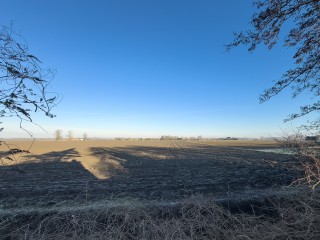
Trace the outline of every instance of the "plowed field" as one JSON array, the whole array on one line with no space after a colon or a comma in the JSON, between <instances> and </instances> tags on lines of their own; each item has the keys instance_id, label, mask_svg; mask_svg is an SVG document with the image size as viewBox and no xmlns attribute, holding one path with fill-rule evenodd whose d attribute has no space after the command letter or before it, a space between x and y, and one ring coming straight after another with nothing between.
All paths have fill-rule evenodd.
<instances>
[{"instance_id":1,"label":"plowed field","mask_svg":"<svg viewBox=\"0 0 320 240\"><path fill-rule=\"evenodd\" d=\"M275 148L275 143L239 141L198 141L192 142L184 141L44 141L35 141L30 149L30 153L14 154L15 161L4 160L0 166L0 201L3 207L24 204L30 205L34 204L53 205L69 201L86 201L108 199L128 199L161 200L169 201L183 198L193 195L199 195L219 197L235 197L245 194L257 195L290 184L298 173L294 170L296 162L289 155L255 151L259 148ZM12 143L23 149L28 149L31 143L26 141ZM9 151L2 145L2 156L8 156Z\"/></svg>"}]
</instances>

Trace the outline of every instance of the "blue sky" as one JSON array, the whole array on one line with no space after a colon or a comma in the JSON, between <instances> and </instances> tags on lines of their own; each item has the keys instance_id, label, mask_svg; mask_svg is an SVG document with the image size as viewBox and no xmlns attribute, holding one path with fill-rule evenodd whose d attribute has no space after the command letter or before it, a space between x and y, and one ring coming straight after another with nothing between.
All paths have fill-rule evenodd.
<instances>
[{"instance_id":1,"label":"blue sky","mask_svg":"<svg viewBox=\"0 0 320 240\"><path fill-rule=\"evenodd\" d=\"M271 51L262 46L251 55L245 46L239 47L229 52L225 51L224 45L232 41L232 32L248 29L253 10L251 1L171 0L107 0L57 0L53 1L33 0L11 0L1 2L0 21L1 25L8 25L13 21L14 28L24 36L32 53L41 59L45 66L55 68L58 72L50 88L63 96L61 103L52 111L58 116L52 120L39 115L34 116L34 121L43 127L47 132L29 124L24 125L37 137L53 137L54 129L62 129L65 134L71 129L77 137L87 132L90 137L157 137L163 135L218 137L249 137L274 136L281 133L281 129L286 129L300 124L298 121L283 125L283 119L291 113L298 111L300 105L306 102L308 96L302 96L292 101L289 90L261 105L258 100L259 94L266 88L272 86L272 80L278 80L286 69L292 65L292 51L278 45ZM3 137L25 137L25 133L17 128L19 122L5 119Z\"/></svg>"}]
</instances>

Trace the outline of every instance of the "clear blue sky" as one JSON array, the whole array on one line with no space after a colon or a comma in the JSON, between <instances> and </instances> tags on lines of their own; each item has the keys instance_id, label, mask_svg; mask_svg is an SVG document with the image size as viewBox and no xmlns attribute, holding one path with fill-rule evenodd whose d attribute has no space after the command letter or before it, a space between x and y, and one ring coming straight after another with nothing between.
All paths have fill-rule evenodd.
<instances>
[{"instance_id":1,"label":"clear blue sky","mask_svg":"<svg viewBox=\"0 0 320 240\"><path fill-rule=\"evenodd\" d=\"M11 0L1 2L0 15L0 24L5 25L14 24L14 28L24 36L32 53L41 59L45 66L57 69L57 74L52 84L52 90L64 96L62 102L52 111L58 116L52 120L38 115L34 118L47 132L33 126L25 125L38 137L53 137L54 130L60 128L66 133L71 129L77 137L86 132L92 137L157 137L163 134L185 136L224 137L228 136L247 137L273 136L281 133L281 128L286 129L299 124L298 121L283 125L283 119L291 113L298 111L299 106L306 101L305 95L293 101L288 91L263 104L259 104L258 96L266 88L272 86L272 80L277 80L286 69L292 65L292 51L278 45L271 52L262 46L251 55L244 46L226 53L224 45L232 41L232 32L248 29L253 10L251 0L227 0L223 1L201 0L107 0L53 0L49 1L37 0ZM21 130L17 130L18 122L5 119L3 137L26 136Z\"/></svg>"}]
</instances>

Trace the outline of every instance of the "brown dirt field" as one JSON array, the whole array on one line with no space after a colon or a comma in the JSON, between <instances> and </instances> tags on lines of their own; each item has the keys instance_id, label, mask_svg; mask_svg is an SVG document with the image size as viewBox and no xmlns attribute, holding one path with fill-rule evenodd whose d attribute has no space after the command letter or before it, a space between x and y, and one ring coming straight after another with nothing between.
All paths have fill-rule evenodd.
<instances>
[{"instance_id":1,"label":"brown dirt field","mask_svg":"<svg viewBox=\"0 0 320 240\"><path fill-rule=\"evenodd\" d=\"M41 141L37 140L31 145L31 141L19 141L7 142L12 148L29 149L30 153L15 154L15 161L4 160L0 166L0 207L14 207L22 205L55 205L63 202L76 201L82 202L110 199L173 200L187 197L192 195L211 196L217 197L222 196L234 197L244 193L249 194L253 197L262 191L268 191L290 184L298 173L293 169L296 164L290 155L261 152L252 149L257 148L271 148L278 147L275 142L253 141L155 141L90 141ZM3 158L8 155L8 149L2 144L0 153Z\"/></svg>"}]
</instances>

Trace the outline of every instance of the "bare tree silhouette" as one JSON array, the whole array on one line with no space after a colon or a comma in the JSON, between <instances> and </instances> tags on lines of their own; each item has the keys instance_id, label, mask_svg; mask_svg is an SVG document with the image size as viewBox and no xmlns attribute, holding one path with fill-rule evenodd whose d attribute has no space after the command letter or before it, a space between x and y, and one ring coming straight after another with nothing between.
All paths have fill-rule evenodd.
<instances>
[{"instance_id":1,"label":"bare tree silhouette","mask_svg":"<svg viewBox=\"0 0 320 240\"><path fill-rule=\"evenodd\" d=\"M62 140L63 139L62 134L62 130L61 129L57 129L55 132L55 137L56 141Z\"/></svg>"},{"instance_id":2,"label":"bare tree silhouette","mask_svg":"<svg viewBox=\"0 0 320 240\"><path fill-rule=\"evenodd\" d=\"M268 0L255 0L254 5L257 11L253 16L251 21L252 29L245 32L235 33L234 41L226 46L227 50L243 44L249 46L249 51L253 52L257 46L263 44L272 49L280 40L280 32L285 31L283 27L285 23L290 22L290 29L286 31L286 35L283 39L283 43L286 48L295 48L296 52L293 56L295 67L286 71L280 80L276 81L274 85L263 92L260 97L260 102L264 102L268 100L284 90L291 87L293 99L304 92L308 92L310 97L311 104L300 107L300 112L288 116L285 121L295 119L313 112L319 113L320 109L320 100L319 102L320 90L320 33L319 29L320 25L320 0L284 0L280 1ZM316 130L320 130L320 118L312 120L308 125Z\"/></svg>"}]
</instances>

